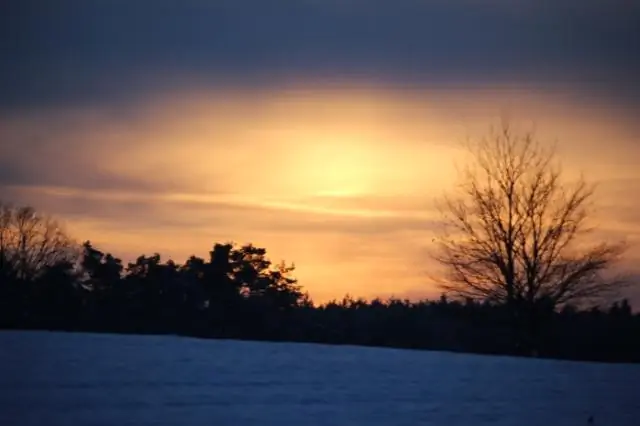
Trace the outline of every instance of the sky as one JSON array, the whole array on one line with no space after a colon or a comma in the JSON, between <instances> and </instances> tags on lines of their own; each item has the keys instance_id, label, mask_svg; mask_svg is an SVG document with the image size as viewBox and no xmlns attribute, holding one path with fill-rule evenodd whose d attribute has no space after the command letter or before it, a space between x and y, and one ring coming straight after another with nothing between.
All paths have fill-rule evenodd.
<instances>
[{"instance_id":1,"label":"sky","mask_svg":"<svg viewBox=\"0 0 640 426\"><path fill-rule=\"evenodd\" d=\"M191 254L206 256L214 242L250 242L267 249L272 260L295 262L299 281L317 302L344 296L420 298L439 294L430 278L435 267L428 257L439 220L433 201L454 188L463 139L480 137L504 115L520 129L534 128L541 142L556 142L568 181L583 172L588 181L597 183L596 201L597 239L625 239L632 244L622 267L640 280L640 249L632 246L640 238L640 173L635 165L640 156L640 53L640 3L632 1L560 0L433 0L319 0L43 1L21 0L0 3L0 200L31 205L62 220L70 233L126 260L156 252L181 262ZM640 292L631 295L640 303Z\"/></svg>"}]
</instances>

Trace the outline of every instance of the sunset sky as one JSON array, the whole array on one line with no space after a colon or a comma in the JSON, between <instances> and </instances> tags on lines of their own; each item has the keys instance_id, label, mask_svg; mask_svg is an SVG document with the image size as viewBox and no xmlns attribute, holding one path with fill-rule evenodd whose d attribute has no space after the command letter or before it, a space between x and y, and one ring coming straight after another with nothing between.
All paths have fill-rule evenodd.
<instances>
[{"instance_id":1,"label":"sunset sky","mask_svg":"<svg viewBox=\"0 0 640 426\"><path fill-rule=\"evenodd\" d=\"M490 1L333 0L13 1L0 4L0 200L32 205L63 220L73 236L127 260L155 252L182 262L190 254L205 256L214 242L251 242L267 249L272 260L295 261L299 280L318 303L345 295L419 297L438 294L428 276L434 269L427 256L438 221L433 201L454 186L464 138L481 136L504 115L521 129L535 128L541 142L555 142L568 180L583 172L589 181L599 183L596 200L597 238L632 242L623 267L640 278L640 215L640 49L639 2L620 0L496 0Z\"/></svg>"}]
</instances>

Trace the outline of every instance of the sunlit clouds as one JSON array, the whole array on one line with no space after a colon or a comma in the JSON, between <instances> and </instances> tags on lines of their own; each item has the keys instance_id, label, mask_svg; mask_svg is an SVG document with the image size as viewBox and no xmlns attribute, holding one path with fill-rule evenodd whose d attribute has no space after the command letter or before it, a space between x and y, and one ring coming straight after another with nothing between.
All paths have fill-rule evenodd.
<instances>
[{"instance_id":1,"label":"sunlit clouds","mask_svg":"<svg viewBox=\"0 0 640 426\"><path fill-rule=\"evenodd\" d=\"M343 88L337 90L309 87L269 91L187 90L183 93L160 94L120 109L97 104L91 108L43 109L19 116L6 114L0 123L2 141L2 195L11 201L32 204L63 219L76 238L87 239L126 259L156 251L180 261L192 254L204 255L215 241L251 242L266 247L274 260L295 261L301 282L319 302L344 295L412 297L435 294L429 276L433 266L427 256L438 218L433 201L455 185L456 165L464 164L462 141L482 135L506 113L522 129L536 128L541 140L556 142L568 179L583 170L588 180L600 182L597 215L603 233L636 241L640 235L640 218L634 196L640 188L640 177L631 159L640 157L639 126L623 114L611 119L606 105L572 103L571 96L502 90L458 93Z\"/></svg>"},{"instance_id":2,"label":"sunlit clouds","mask_svg":"<svg viewBox=\"0 0 640 426\"><path fill-rule=\"evenodd\" d=\"M464 165L463 141L484 135L504 117L521 130L535 129L542 143L555 143L568 182L583 173L589 182L598 182L594 239L640 239L639 191L640 125L636 122L640 106L638 6L626 0L490 1L449 0L445 1L383 0L358 1L156 0L93 2L69 0L46 6L36 0L9 0L0 10L0 199L33 205L62 219L77 239L86 240L127 260L157 251L180 262L193 253L205 257L214 242L250 242L266 248L273 260L295 261L301 284L320 302L343 295L416 297L434 294L428 253L439 220L434 201L456 186L456 168ZM627 265L635 273L640 249L629 250Z\"/></svg>"}]
</instances>

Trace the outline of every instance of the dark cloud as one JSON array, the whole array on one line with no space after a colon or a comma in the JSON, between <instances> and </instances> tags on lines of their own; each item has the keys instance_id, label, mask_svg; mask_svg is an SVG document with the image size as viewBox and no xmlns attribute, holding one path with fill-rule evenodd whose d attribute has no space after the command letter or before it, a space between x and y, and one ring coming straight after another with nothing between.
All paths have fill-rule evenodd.
<instances>
[{"instance_id":1,"label":"dark cloud","mask_svg":"<svg viewBox=\"0 0 640 426\"><path fill-rule=\"evenodd\" d=\"M0 77L1 107L12 108L52 103L94 100L118 102L159 88L210 85L274 85L309 80L326 81L352 79L391 84L418 84L442 86L493 85L505 82L535 85L585 86L625 102L636 101L640 92L634 76L640 71L638 8L632 2L617 0L607 2L566 0L552 2L527 0L476 2L467 0L435 1L400 0L392 1L328 1L294 0L270 2L259 0L106 1L62 0L54 3L31 0L4 1L0 14Z\"/></svg>"},{"instance_id":2,"label":"dark cloud","mask_svg":"<svg viewBox=\"0 0 640 426\"><path fill-rule=\"evenodd\" d=\"M0 158L0 191L6 192L8 187L16 187L25 190L36 187L47 187L63 189L98 191L144 191L151 194L174 189L178 186L156 176L142 177L130 177L92 167L90 174L85 170L86 166L82 161L73 160L64 155L55 158L35 156L28 159L24 159L14 156L10 158Z\"/></svg>"},{"instance_id":3,"label":"dark cloud","mask_svg":"<svg viewBox=\"0 0 640 426\"><path fill-rule=\"evenodd\" d=\"M130 141L122 141L115 137L104 136L105 125L111 124L108 120L93 120L81 117L74 120L62 118L43 120L35 117L14 126L8 120L0 123L0 190L10 186L26 189L45 186L78 190L101 191L144 191L148 193L184 190L184 185L174 179L164 170L157 168L142 171L139 166L135 172L126 173L117 172L112 169L114 154L129 149ZM137 160L129 159L132 163Z\"/></svg>"}]
</instances>

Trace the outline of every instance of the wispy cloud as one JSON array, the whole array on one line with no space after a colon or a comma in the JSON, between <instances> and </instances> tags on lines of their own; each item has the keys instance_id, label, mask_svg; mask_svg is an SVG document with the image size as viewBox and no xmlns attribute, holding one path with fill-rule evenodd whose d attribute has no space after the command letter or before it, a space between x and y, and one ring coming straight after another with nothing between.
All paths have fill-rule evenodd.
<instances>
[{"instance_id":1,"label":"wispy cloud","mask_svg":"<svg viewBox=\"0 0 640 426\"><path fill-rule=\"evenodd\" d=\"M466 137L478 137L502 114L537 127L541 140L558 140L558 152L569 179L583 171L590 181L599 181L597 219L602 224L600 236L636 238L640 220L636 198L640 177L635 163L640 156L638 113L640 106L637 5L627 1L412 1L333 1L183 0L86 2L79 0L63 0L50 5L30 0L14 0L0 7L0 198L33 205L63 218L78 238L89 238L128 259L153 250L180 259L194 253L204 255L214 241L251 241L268 248L273 257L298 261L300 279L316 298L324 300L349 292L356 295L433 293L424 273L434 266L424 257L437 223L433 200L455 185L455 163L463 160L458 144Z\"/></svg>"},{"instance_id":2,"label":"wispy cloud","mask_svg":"<svg viewBox=\"0 0 640 426\"><path fill-rule=\"evenodd\" d=\"M321 301L347 292L364 296L434 294L427 274L434 266L425 255L438 224L433 202L455 184L455 163L461 161L459 141L484 133L499 114L508 110L516 121L524 117L523 128L535 124L542 139L550 142L557 138L560 157L570 178L585 170L590 181L600 181L598 219L603 237L633 237L640 222L635 213L637 202L629 194L636 191L640 177L627 159L639 155L637 124L621 115L611 120L611 109L593 104L586 109L570 98L524 92L395 92L359 89L338 91L315 89L248 93L210 92L156 95L149 103L139 103L116 115L110 106L85 110L63 108L0 116L0 134L4 140L0 184L2 198L34 205L63 219L77 238L90 239L127 259L154 251L181 260L191 254L205 255L214 241L252 242L267 247L274 258L297 261L301 281Z\"/></svg>"}]
</instances>

